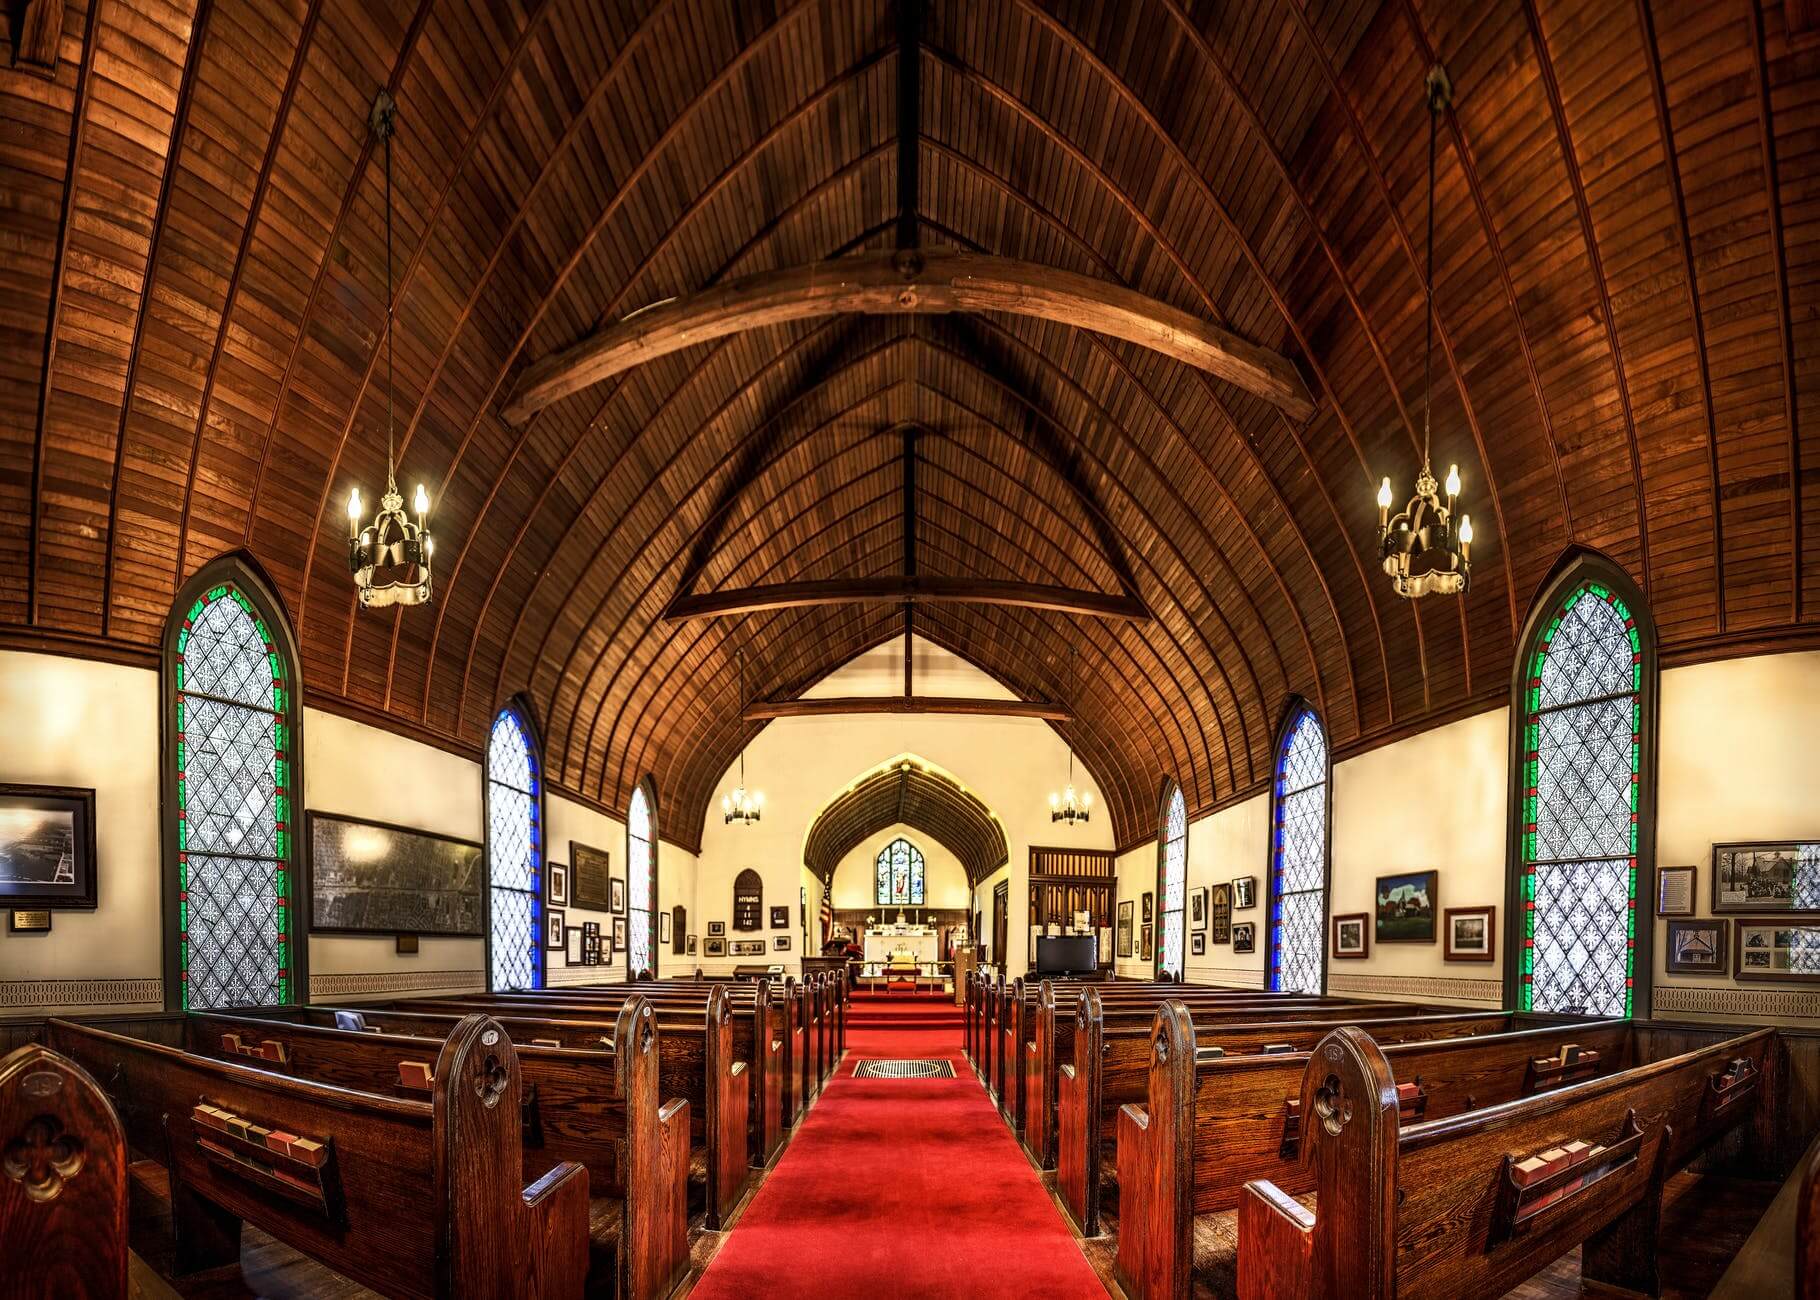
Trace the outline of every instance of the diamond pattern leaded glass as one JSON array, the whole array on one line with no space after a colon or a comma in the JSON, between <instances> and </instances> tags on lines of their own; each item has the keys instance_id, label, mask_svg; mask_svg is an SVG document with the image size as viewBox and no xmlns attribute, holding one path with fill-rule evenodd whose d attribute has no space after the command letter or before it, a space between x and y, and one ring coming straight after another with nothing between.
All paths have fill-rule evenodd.
<instances>
[{"instance_id":1,"label":"diamond pattern leaded glass","mask_svg":"<svg viewBox=\"0 0 1820 1300\"><path fill-rule=\"evenodd\" d=\"M1320 995L1324 984L1327 859L1327 796L1328 756L1324 729L1313 711L1303 710L1287 728L1278 764L1272 870L1269 977L1272 990Z\"/></svg>"},{"instance_id":2,"label":"diamond pattern leaded glass","mask_svg":"<svg viewBox=\"0 0 1820 1300\"><path fill-rule=\"evenodd\" d=\"M1638 835L1643 708L1641 635L1624 601L1602 584L1586 581L1568 593L1541 632L1528 664L1522 781L1522 942L1519 954L1519 1003L1522 1009L1616 1016L1633 1012Z\"/></svg>"},{"instance_id":3,"label":"diamond pattern leaded glass","mask_svg":"<svg viewBox=\"0 0 1820 1300\"><path fill-rule=\"evenodd\" d=\"M1180 786L1172 789L1165 811L1163 864L1157 970L1159 974L1167 973L1179 979L1183 975L1185 946L1183 917L1186 889L1186 840L1187 836L1185 802Z\"/></svg>"},{"instance_id":4,"label":"diamond pattern leaded glass","mask_svg":"<svg viewBox=\"0 0 1820 1300\"><path fill-rule=\"evenodd\" d=\"M535 759L524 727L514 710L505 709L494 719L487 751L487 856L489 869L490 985L494 990L538 988L543 984L543 942L540 899L540 843Z\"/></svg>"},{"instance_id":5,"label":"diamond pattern leaded glass","mask_svg":"<svg viewBox=\"0 0 1820 1300\"><path fill-rule=\"evenodd\" d=\"M653 970L650 918L653 888L652 830L649 803L644 787L634 789L628 810L628 932L627 973L630 978L645 970Z\"/></svg>"},{"instance_id":6,"label":"diamond pattern leaded glass","mask_svg":"<svg viewBox=\"0 0 1820 1300\"><path fill-rule=\"evenodd\" d=\"M877 875L876 901L878 905L903 905L920 906L924 904L926 864L922 852L900 836L881 850L876 859Z\"/></svg>"},{"instance_id":7,"label":"diamond pattern leaded glass","mask_svg":"<svg viewBox=\"0 0 1820 1300\"><path fill-rule=\"evenodd\" d=\"M292 1000L288 868L290 849L286 668L269 631L246 594L226 582L205 592L186 614L176 636L175 681L179 965L184 1009L283 1004Z\"/></svg>"}]
</instances>

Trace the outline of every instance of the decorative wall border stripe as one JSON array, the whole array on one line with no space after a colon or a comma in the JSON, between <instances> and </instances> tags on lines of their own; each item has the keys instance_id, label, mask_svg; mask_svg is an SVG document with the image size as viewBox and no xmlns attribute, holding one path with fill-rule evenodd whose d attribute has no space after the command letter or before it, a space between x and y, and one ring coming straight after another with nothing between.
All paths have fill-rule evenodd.
<instances>
[{"instance_id":1,"label":"decorative wall border stripe","mask_svg":"<svg viewBox=\"0 0 1820 1300\"><path fill-rule=\"evenodd\" d=\"M478 968L464 970L388 971L311 975L309 993L311 1002L341 996L436 991L483 991L486 986L484 971Z\"/></svg>"},{"instance_id":2,"label":"decorative wall border stripe","mask_svg":"<svg viewBox=\"0 0 1820 1300\"><path fill-rule=\"evenodd\" d=\"M1418 998L1444 998L1501 1005L1503 1000L1502 981L1497 979L1349 974L1333 972L1328 979L1329 993L1371 994Z\"/></svg>"},{"instance_id":3,"label":"decorative wall border stripe","mask_svg":"<svg viewBox=\"0 0 1820 1300\"><path fill-rule=\"evenodd\" d=\"M84 980L33 980L0 982L0 1008L38 1008L135 1009L148 1007L162 1009L164 1004L163 986L161 978L139 979L124 978Z\"/></svg>"},{"instance_id":4,"label":"decorative wall border stripe","mask_svg":"<svg viewBox=\"0 0 1820 1300\"><path fill-rule=\"evenodd\" d=\"M1651 1006L1656 1014L1704 1014L1780 1020L1799 1019L1820 1020L1820 992L1801 990L1722 988L1699 988L1669 985L1655 987Z\"/></svg>"},{"instance_id":5,"label":"decorative wall border stripe","mask_svg":"<svg viewBox=\"0 0 1820 1300\"><path fill-rule=\"evenodd\" d=\"M1192 984L1207 984L1232 986L1249 989L1262 989L1264 985L1264 976L1262 971L1256 968L1234 968L1195 963L1191 961L1185 965L1186 982Z\"/></svg>"}]
</instances>

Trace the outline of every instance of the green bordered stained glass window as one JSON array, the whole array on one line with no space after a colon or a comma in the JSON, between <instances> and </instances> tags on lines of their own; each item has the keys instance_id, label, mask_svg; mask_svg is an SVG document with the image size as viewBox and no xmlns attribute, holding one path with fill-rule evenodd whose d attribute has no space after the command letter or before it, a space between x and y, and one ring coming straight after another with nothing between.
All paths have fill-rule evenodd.
<instances>
[{"instance_id":1,"label":"green bordered stained glass window","mask_svg":"<svg viewBox=\"0 0 1820 1300\"><path fill-rule=\"evenodd\" d=\"M293 794L289 672L270 630L248 595L230 581L206 590L186 613L175 637L175 704L179 976L184 1010L293 1003L293 922L289 914Z\"/></svg>"},{"instance_id":2,"label":"green bordered stained glass window","mask_svg":"<svg viewBox=\"0 0 1820 1300\"><path fill-rule=\"evenodd\" d=\"M1522 929L1518 954L1518 1006L1524 1010L1624 1017L1634 1013L1639 839L1645 699L1643 637L1633 613L1613 590L1595 580L1571 586L1541 627L1525 665L1523 734L1521 739L1519 875Z\"/></svg>"}]
</instances>

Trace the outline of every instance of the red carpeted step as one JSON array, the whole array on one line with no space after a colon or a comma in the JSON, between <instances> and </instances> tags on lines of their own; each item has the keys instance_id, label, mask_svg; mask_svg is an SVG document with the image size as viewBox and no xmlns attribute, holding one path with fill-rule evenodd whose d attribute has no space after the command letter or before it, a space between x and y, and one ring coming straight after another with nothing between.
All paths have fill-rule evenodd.
<instances>
[{"instance_id":1,"label":"red carpeted step","mask_svg":"<svg viewBox=\"0 0 1820 1300\"><path fill-rule=\"evenodd\" d=\"M829 1297L874 1300L881 1296L1020 1298L1033 1295L1073 1300L1104 1300L1105 1293L1057 1210L964 1060L961 1009L905 999L894 1007L879 999L856 1000L848 1013L848 1055L693 1291L691 1300L750 1300L757 1297ZM858 1060L873 1058L948 1058L956 1067L953 1079L854 1079Z\"/></svg>"}]
</instances>

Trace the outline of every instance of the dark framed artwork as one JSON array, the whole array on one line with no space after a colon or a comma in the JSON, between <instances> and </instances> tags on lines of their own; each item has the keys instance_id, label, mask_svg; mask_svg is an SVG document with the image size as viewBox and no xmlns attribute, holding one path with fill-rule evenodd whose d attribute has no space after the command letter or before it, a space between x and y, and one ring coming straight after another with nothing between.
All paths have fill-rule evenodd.
<instances>
[{"instance_id":1,"label":"dark framed artwork","mask_svg":"<svg viewBox=\"0 0 1820 1300\"><path fill-rule=\"evenodd\" d=\"M608 910L609 902L610 858L608 851L595 848L570 840L570 878L571 906L602 911Z\"/></svg>"},{"instance_id":2,"label":"dark framed artwork","mask_svg":"<svg viewBox=\"0 0 1820 1300\"><path fill-rule=\"evenodd\" d=\"M95 790L91 788L0 783L0 903L35 909L94 910L97 905L97 879Z\"/></svg>"},{"instance_id":3,"label":"dark framed artwork","mask_svg":"<svg viewBox=\"0 0 1820 1300\"><path fill-rule=\"evenodd\" d=\"M1190 956L1204 956L1206 951L1207 935L1199 931L1190 933Z\"/></svg>"},{"instance_id":4,"label":"dark framed artwork","mask_svg":"<svg viewBox=\"0 0 1820 1300\"><path fill-rule=\"evenodd\" d=\"M1222 882L1212 885L1209 902L1210 942L1217 945L1229 943L1231 938L1231 892L1229 883Z\"/></svg>"},{"instance_id":5,"label":"dark framed artwork","mask_svg":"<svg viewBox=\"0 0 1820 1300\"><path fill-rule=\"evenodd\" d=\"M1434 943L1436 936L1436 911L1438 871L1431 870L1423 872L1401 873L1377 877L1376 888L1375 936L1378 942Z\"/></svg>"},{"instance_id":6,"label":"dark framed artwork","mask_svg":"<svg viewBox=\"0 0 1820 1300\"><path fill-rule=\"evenodd\" d=\"M709 921L707 924L706 932L709 937L725 936L726 932L726 921Z\"/></svg>"},{"instance_id":7,"label":"dark framed artwork","mask_svg":"<svg viewBox=\"0 0 1820 1300\"><path fill-rule=\"evenodd\" d=\"M609 883L609 898L608 911L615 914L624 914L626 910L626 884L624 879L620 877L611 877Z\"/></svg>"},{"instance_id":8,"label":"dark framed artwork","mask_svg":"<svg viewBox=\"0 0 1820 1300\"><path fill-rule=\"evenodd\" d=\"M565 864L552 862L547 865L547 902L550 907L567 907L569 903L569 870Z\"/></svg>"},{"instance_id":9,"label":"dark framed artwork","mask_svg":"<svg viewBox=\"0 0 1820 1300\"><path fill-rule=\"evenodd\" d=\"M1332 919L1332 933L1331 948L1332 956L1337 959L1363 959L1369 956L1371 917L1369 913L1337 914Z\"/></svg>"},{"instance_id":10,"label":"dark framed artwork","mask_svg":"<svg viewBox=\"0 0 1820 1300\"><path fill-rule=\"evenodd\" d=\"M1495 959L1496 935L1495 925L1496 906L1487 905L1478 907L1449 908L1444 910L1444 960L1490 962Z\"/></svg>"},{"instance_id":11,"label":"dark framed artwork","mask_svg":"<svg viewBox=\"0 0 1820 1300\"><path fill-rule=\"evenodd\" d=\"M1735 924L1735 950L1734 977L1740 980L1762 980L1782 982L1820 983L1820 924L1791 924L1780 919L1740 919Z\"/></svg>"},{"instance_id":12,"label":"dark framed artwork","mask_svg":"<svg viewBox=\"0 0 1820 1300\"><path fill-rule=\"evenodd\" d=\"M704 949L704 956L712 958L726 956L726 939L722 937L712 937L705 940Z\"/></svg>"},{"instance_id":13,"label":"dark framed artwork","mask_svg":"<svg viewBox=\"0 0 1820 1300\"><path fill-rule=\"evenodd\" d=\"M770 928L775 929L787 929L789 925L789 913L787 905L774 905L769 908Z\"/></svg>"},{"instance_id":14,"label":"dark framed artwork","mask_svg":"<svg viewBox=\"0 0 1820 1300\"><path fill-rule=\"evenodd\" d=\"M788 934L773 935L773 948L777 951L791 951L791 936Z\"/></svg>"},{"instance_id":15,"label":"dark framed artwork","mask_svg":"<svg viewBox=\"0 0 1820 1300\"><path fill-rule=\"evenodd\" d=\"M483 933L482 881L485 862L482 844L395 825L309 810L305 818L311 932L409 934L478 937Z\"/></svg>"},{"instance_id":16,"label":"dark framed artwork","mask_svg":"<svg viewBox=\"0 0 1820 1300\"><path fill-rule=\"evenodd\" d=\"M1153 892L1145 891L1142 896L1142 921L1146 924L1152 923L1154 919L1153 912Z\"/></svg>"},{"instance_id":17,"label":"dark framed artwork","mask_svg":"<svg viewBox=\"0 0 1820 1300\"><path fill-rule=\"evenodd\" d=\"M617 953L625 951L628 946L627 918L623 916L615 916L612 921L612 952Z\"/></svg>"},{"instance_id":18,"label":"dark framed artwork","mask_svg":"<svg viewBox=\"0 0 1820 1300\"><path fill-rule=\"evenodd\" d=\"M662 911L659 915L659 933L658 942L666 944L671 942L671 929L672 921L670 913Z\"/></svg>"},{"instance_id":19,"label":"dark framed artwork","mask_svg":"<svg viewBox=\"0 0 1820 1300\"><path fill-rule=\"evenodd\" d=\"M1657 883L1656 915L1660 917L1690 917L1695 915L1697 871L1696 866L1658 867Z\"/></svg>"},{"instance_id":20,"label":"dark framed artwork","mask_svg":"<svg viewBox=\"0 0 1820 1300\"><path fill-rule=\"evenodd\" d=\"M1665 954L1665 970L1670 973L1726 975L1728 969L1731 922L1728 918L1703 918L1696 920L1669 920L1667 927L1667 944Z\"/></svg>"},{"instance_id":21,"label":"dark framed artwork","mask_svg":"<svg viewBox=\"0 0 1820 1300\"><path fill-rule=\"evenodd\" d=\"M1256 906L1257 900L1256 890L1258 877L1248 876L1233 879L1232 884L1232 906L1234 911L1251 909Z\"/></svg>"},{"instance_id":22,"label":"dark framed artwork","mask_svg":"<svg viewBox=\"0 0 1820 1300\"><path fill-rule=\"evenodd\" d=\"M1191 930L1199 931L1205 930L1207 923L1207 888L1201 887L1189 892L1189 925Z\"/></svg>"},{"instance_id":23,"label":"dark framed artwork","mask_svg":"<svg viewBox=\"0 0 1820 1300\"><path fill-rule=\"evenodd\" d=\"M1141 927L1141 943L1139 955L1139 959L1145 961L1154 961L1153 923L1146 922Z\"/></svg>"},{"instance_id":24,"label":"dark framed artwork","mask_svg":"<svg viewBox=\"0 0 1820 1300\"><path fill-rule=\"evenodd\" d=\"M1255 952L1256 938L1256 926L1253 922L1234 923L1232 933L1232 941L1235 954L1247 954Z\"/></svg>"},{"instance_id":25,"label":"dark framed artwork","mask_svg":"<svg viewBox=\"0 0 1820 1300\"><path fill-rule=\"evenodd\" d=\"M734 940L731 947L732 954L736 956L763 956L767 951L765 941L761 938L753 940Z\"/></svg>"},{"instance_id":26,"label":"dark framed artwork","mask_svg":"<svg viewBox=\"0 0 1820 1300\"><path fill-rule=\"evenodd\" d=\"M551 908L546 914L546 949L552 951L562 950L566 956L567 944L566 913Z\"/></svg>"},{"instance_id":27,"label":"dark framed artwork","mask_svg":"<svg viewBox=\"0 0 1820 1300\"><path fill-rule=\"evenodd\" d=\"M1820 841L1767 841L1759 842L1716 843L1713 847L1711 909L1714 914L1739 913L1820 916Z\"/></svg>"},{"instance_id":28,"label":"dark framed artwork","mask_svg":"<svg viewBox=\"0 0 1820 1300\"><path fill-rule=\"evenodd\" d=\"M687 939L686 955L693 955L697 954L698 936L693 934L688 934Z\"/></svg>"},{"instance_id":29,"label":"dark framed artwork","mask_svg":"<svg viewBox=\"0 0 1820 1300\"><path fill-rule=\"evenodd\" d=\"M1129 959L1133 956L1133 926L1134 902L1129 900L1118 903L1117 918L1116 957Z\"/></svg>"}]
</instances>

